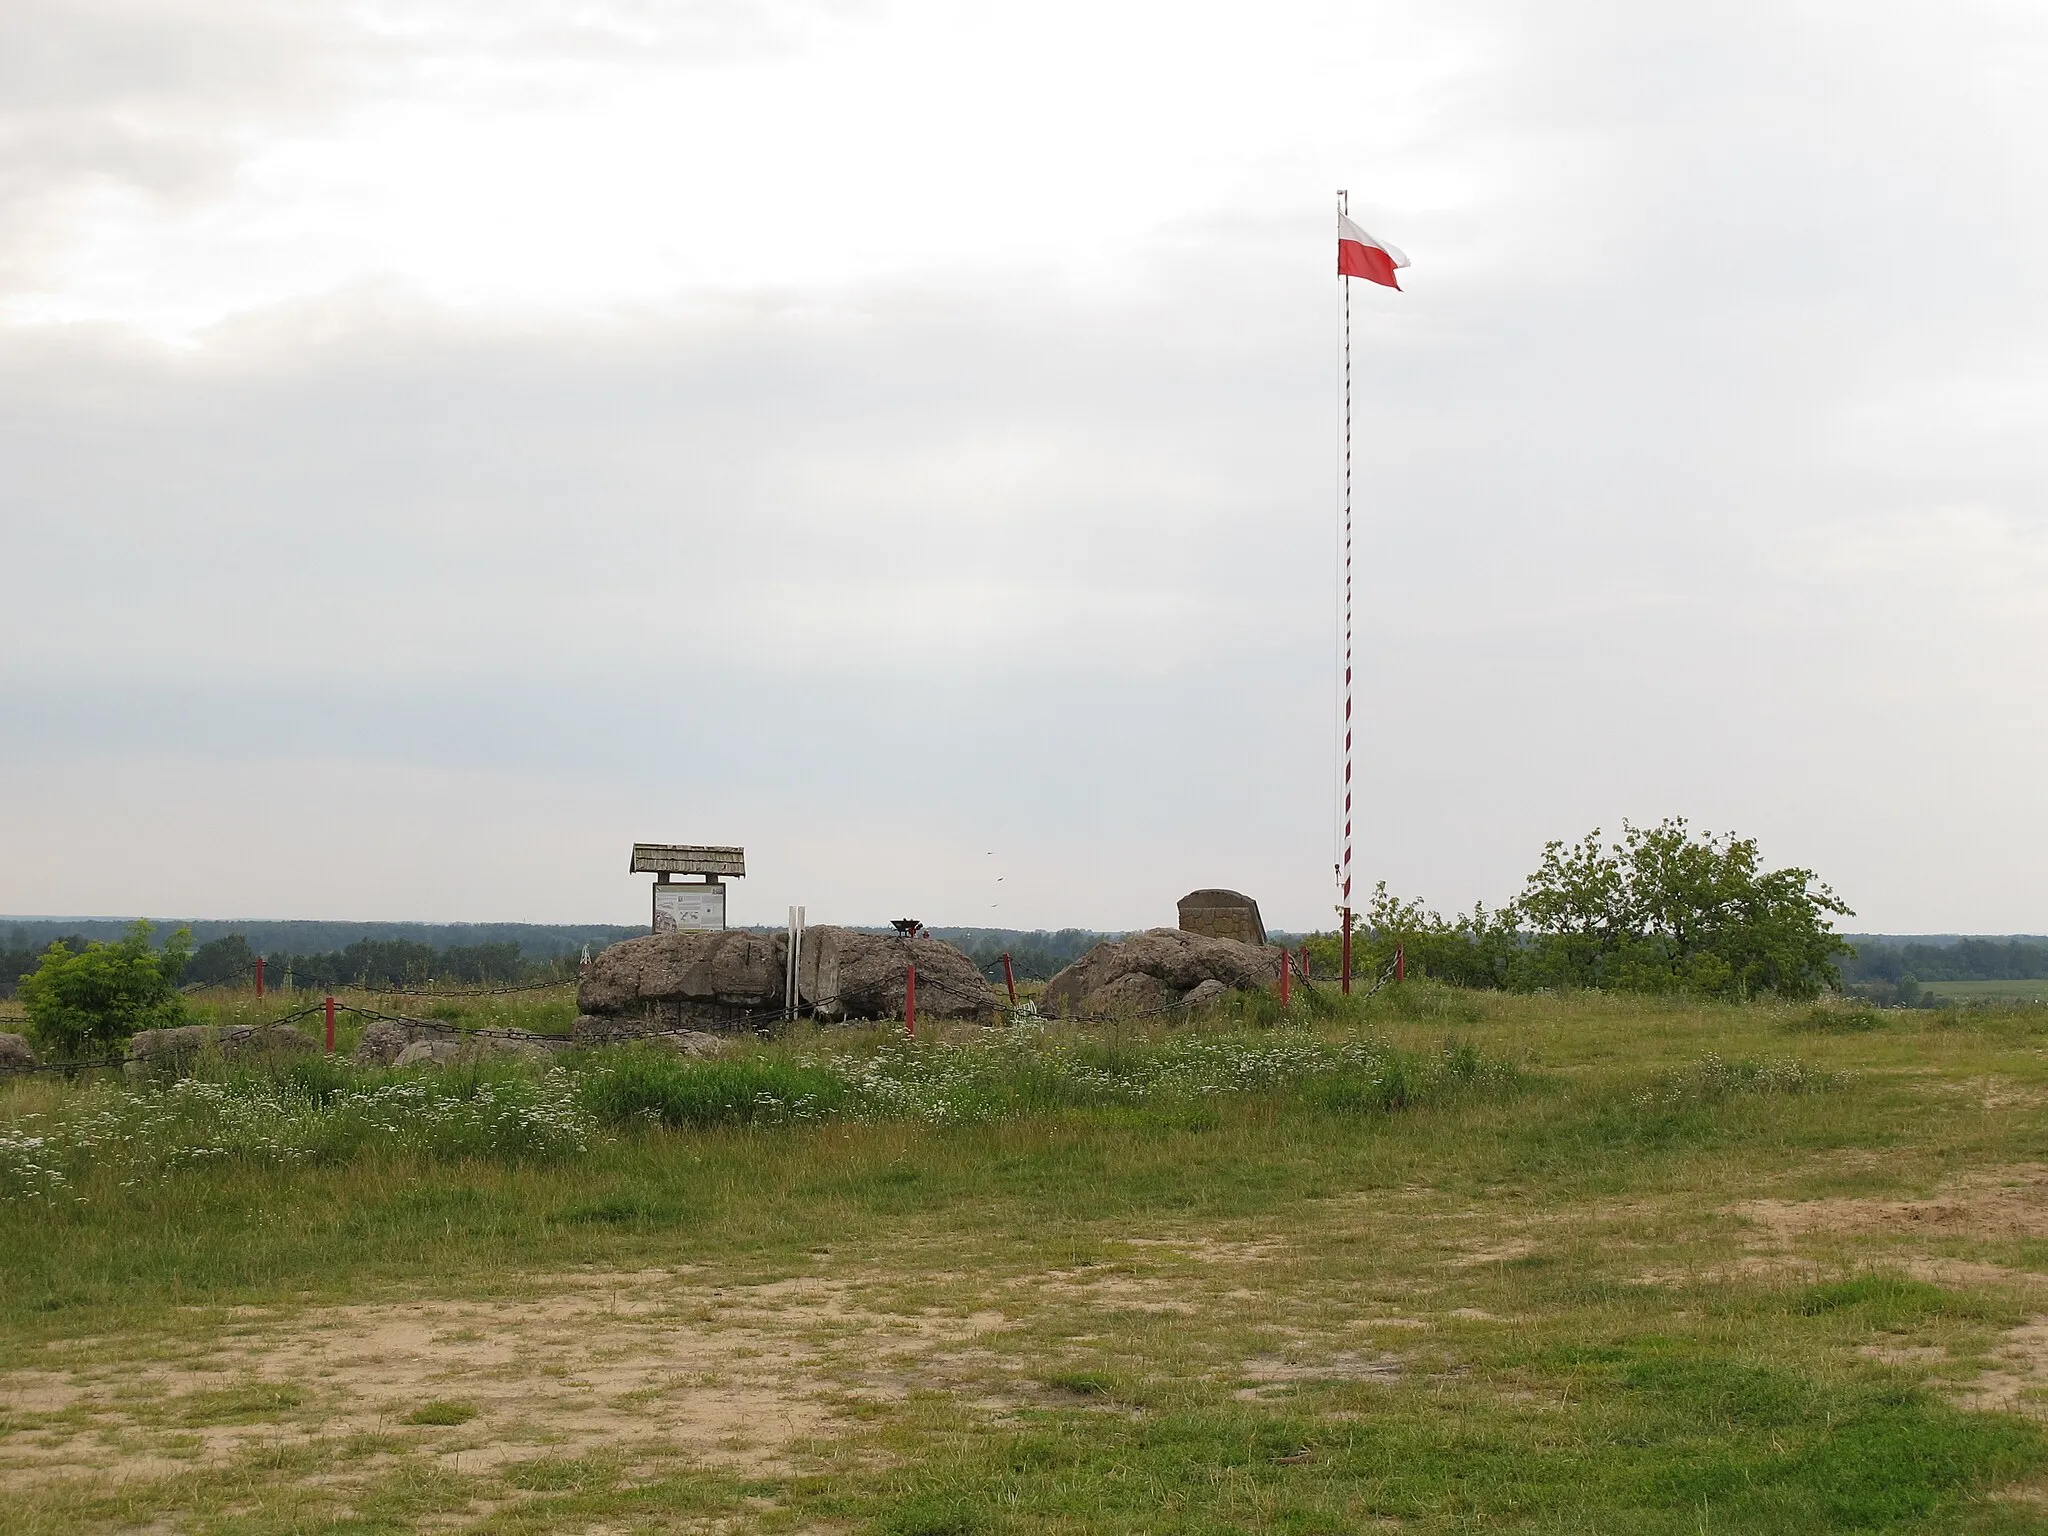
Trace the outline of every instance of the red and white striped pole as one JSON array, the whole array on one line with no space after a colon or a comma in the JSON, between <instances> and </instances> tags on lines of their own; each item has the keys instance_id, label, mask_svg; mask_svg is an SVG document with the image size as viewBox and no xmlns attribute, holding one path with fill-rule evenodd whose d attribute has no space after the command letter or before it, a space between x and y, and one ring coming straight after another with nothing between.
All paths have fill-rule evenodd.
<instances>
[{"instance_id":1,"label":"red and white striped pole","mask_svg":"<svg viewBox=\"0 0 2048 1536\"><path fill-rule=\"evenodd\" d=\"M907 1035L915 1037L916 990L916 976L915 967L912 963L906 970L905 1015Z\"/></svg>"},{"instance_id":2,"label":"red and white striped pole","mask_svg":"<svg viewBox=\"0 0 2048 1536\"><path fill-rule=\"evenodd\" d=\"M1343 382L1342 591L1341 814L1342 823L1340 857L1338 869L1343 929L1341 990L1348 995L1351 989L1352 872L1353 682L1352 476L1351 337L1349 277L1339 274L1343 295ZM1339 219L1348 214L1348 192L1338 190Z\"/></svg>"}]
</instances>

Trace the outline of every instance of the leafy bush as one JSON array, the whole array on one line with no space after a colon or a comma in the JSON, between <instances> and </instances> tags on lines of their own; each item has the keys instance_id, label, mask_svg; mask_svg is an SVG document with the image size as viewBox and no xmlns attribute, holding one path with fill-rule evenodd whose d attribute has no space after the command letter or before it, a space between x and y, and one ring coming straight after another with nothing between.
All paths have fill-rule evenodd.
<instances>
[{"instance_id":1,"label":"leafy bush","mask_svg":"<svg viewBox=\"0 0 2048 1536\"><path fill-rule=\"evenodd\" d=\"M1692 834L1683 818L1671 818L1650 829L1625 825L1621 843L1605 845L1597 828L1574 847L1553 841L1514 908L1530 935L1528 980L1535 985L1602 986L1626 990L1744 997L1762 993L1808 998L1840 982L1836 959L1850 948L1831 928L1831 917L1851 912L1809 869L1763 870L1755 839Z\"/></svg>"},{"instance_id":2,"label":"leafy bush","mask_svg":"<svg viewBox=\"0 0 2048 1536\"><path fill-rule=\"evenodd\" d=\"M1607 843L1597 828L1575 845L1551 842L1515 902L1493 912L1480 905L1451 919L1376 886L1353 942L1353 971L1375 976L1401 950L1410 973L1469 986L1522 990L1576 987L1743 998L1764 994L1810 999L1840 983L1837 960L1852 951L1832 927L1833 917L1852 913L1809 869L1764 870L1755 839L1692 833L1684 818L1669 818L1651 829L1627 825L1619 843ZM1318 974L1339 970L1337 939L1319 936L1308 943Z\"/></svg>"},{"instance_id":3,"label":"leafy bush","mask_svg":"<svg viewBox=\"0 0 2048 1536\"><path fill-rule=\"evenodd\" d=\"M189 957L189 930L176 930L160 952L150 947L151 924L137 921L125 939L113 944L91 941L75 952L60 941L44 953L36 970L23 981L20 993L29 1014L31 1037L48 1052L64 1061L118 1050L139 1030L175 1026L186 1022L185 1005L177 989Z\"/></svg>"}]
</instances>

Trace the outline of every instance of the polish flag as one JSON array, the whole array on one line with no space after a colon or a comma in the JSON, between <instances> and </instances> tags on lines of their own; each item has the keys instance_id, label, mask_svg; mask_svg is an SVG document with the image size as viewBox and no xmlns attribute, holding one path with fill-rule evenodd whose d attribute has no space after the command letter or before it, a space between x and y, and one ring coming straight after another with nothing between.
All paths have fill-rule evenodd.
<instances>
[{"instance_id":1,"label":"polish flag","mask_svg":"<svg viewBox=\"0 0 2048 1536\"><path fill-rule=\"evenodd\" d=\"M1337 270L1341 276L1362 278L1399 290L1395 270L1409 266L1409 259L1395 247L1372 236L1345 215L1340 214Z\"/></svg>"}]
</instances>

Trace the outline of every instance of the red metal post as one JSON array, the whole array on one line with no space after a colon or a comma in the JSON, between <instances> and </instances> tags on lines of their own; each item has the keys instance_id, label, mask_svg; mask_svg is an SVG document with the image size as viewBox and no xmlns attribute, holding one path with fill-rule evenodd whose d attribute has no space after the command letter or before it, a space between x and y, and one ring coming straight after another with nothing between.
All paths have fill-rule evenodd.
<instances>
[{"instance_id":1,"label":"red metal post","mask_svg":"<svg viewBox=\"0 0 2048 1536\"><path fill-rule=\"evenodd\" d=\"M1017 1002L1016 987L1011 956L1006 952L1001 955L1002 964L1008 993L1009 1005L1014 1008Z\"/></svg>"},{"instance_id":2,"label":"red metal post","mask_svg":"<svg viewBox=\"0 0 2048 1536\"><path fill-rule=\"evenodd\" d=\"M334 996L330 994L325 996L325 1049L327 1054L333 1054L335 1049L335 1014L336 1004Z\"/></svg>"},{"instance_id":3,"label":"red metal post","mask_svg":"<svg viewBox=\"0 0 2048 1536\"><path fill-rule=\"evenodd\" d=\"M1290 974L1291 970L1290 953L1286 948L1282 947L1280 959L1279 982L1279 992L1280 1004L1284 1008L1290 1005Z\"/></svg>"},{"instance_id":4,"label":"red metal post","mask_svg":"<svg viewBox=\"0 0 2048 1536\"><path fill-rule=\"evenodd\" d=\"M1352 934L1353 914L1347 906L1342 912L1341 969L1341 991L1347 995L1351 992L1352 960Z\"/></svg>"},{"instance_id":5,"label":"red metal post","mask_svg":"<svg viewBox=\"0 0 2048 1536\"><path fill-rule=\"evenodd\" d=\"M1304 982L1311 980L1310 955L1305 942L1299 949L1299 959L1300 973Z\"/></svg>"},{"instance_id":6,"label":"red metal post","mask_svg":"<svg viewBox=\"0 0 2048 1536\"><path fill-rule=\"evenodd\" d=\"M1397 983L1405 980L1405 952L1402 946L1397 945L1394 960L1394 979Z\"/></svg>"},{"instance_id":7,"label":"red metal post","mask_svg":"<svg viewBox=\"0 0 2048 1536\"><path fill-rule=\"evenodd\" d=\"M905 1007L906 1029L908 1034L914 1036L915 1032L916 977L914 964L907 967L906 980Z\"/></svg>"},{"instance_id":8,"label":"red metal post","mask_svg":"<svg viewBox=\"0 0 2048 1536\"><path fill-rule=\"evenodd\" d=\"M259 955L255 960L255 996L260 1001L264 996L264 974L265 962L263 957Z\"/></svg>"}]
</instances>

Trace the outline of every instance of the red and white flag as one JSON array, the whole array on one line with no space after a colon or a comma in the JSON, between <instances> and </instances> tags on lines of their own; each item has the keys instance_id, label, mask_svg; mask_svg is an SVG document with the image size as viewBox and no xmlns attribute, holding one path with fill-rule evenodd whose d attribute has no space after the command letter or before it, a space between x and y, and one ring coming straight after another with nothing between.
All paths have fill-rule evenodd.
<instances>
[{"instance_id":1,"label":"red and white flag","mask_svg":"<svg viewBox=\"0 0 2048 1536\"><path fill-rule=\"evenodd\" d=\"M1345 215L1339 214L1338 271L1341 276L1362 278L1399 290L1396 271L1409 265L1409 260L1399 249L1370 235Z\"/></svg>"}]
</instances>

